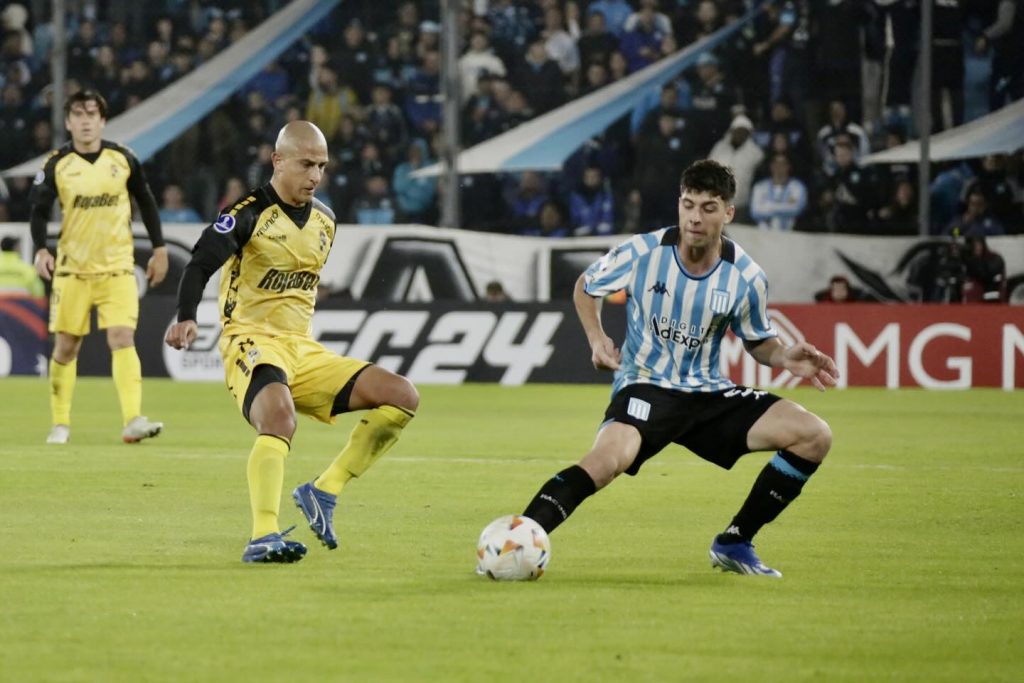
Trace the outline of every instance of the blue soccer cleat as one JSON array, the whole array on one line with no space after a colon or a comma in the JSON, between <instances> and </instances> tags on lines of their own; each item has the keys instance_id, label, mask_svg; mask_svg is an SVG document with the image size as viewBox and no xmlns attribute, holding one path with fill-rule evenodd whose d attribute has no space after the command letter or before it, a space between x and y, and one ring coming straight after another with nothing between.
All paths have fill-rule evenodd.
<instances>
[{"instance_id":1,"label":"blue soccer cleat","mask_svg":"<svg viewBox=\"0 0 1024 683\"><path fill-rule=\"evenodd\" d=\"M284 537L293 530L294 526L280 533L274 533L250 540L243 554L242 561L248 563L292 563L297 562L303 558L307 551L306 546L300 542L285 540Z\"/></svg>"},{"instance_id":2,"label":"blue soccer cleat","mask_svg":"<svg viewBox=\"0 0 1024 683\"><path fill-rule=\"evenodd\" d=\"M329 549L336 549L338 545L337 538L333 526L333 513L337 499L336 495L323 491L315 487L312 481L301 485L293 491L292 496L309 523L310 528L322 543Z\"/></svg>"},{"instance_id":3,"label":"blue soccer cleat","mask_svg":"<svg viewBox=\"0 0 1024 683\"><path fill-rule=\"evenodd\" d=\"M712 567L719 567L725 572L731 572L748 575L768 576L778 578L782 577L781 572L764 565L754 551L754 545L749 542L740 542L728 544L719 543L717 537L713 542L709 551Z\"/></svg>"}]
</instances>

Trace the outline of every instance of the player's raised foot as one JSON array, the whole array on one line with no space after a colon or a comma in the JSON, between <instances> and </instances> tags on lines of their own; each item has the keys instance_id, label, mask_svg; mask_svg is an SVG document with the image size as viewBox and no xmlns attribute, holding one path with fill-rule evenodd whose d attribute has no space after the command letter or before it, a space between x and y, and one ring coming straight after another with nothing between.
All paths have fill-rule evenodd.
<instances>
[{"instance_id":1,"label":"player's raised foot","mask_svg":"<svg viewBox=\"0 0 1024 683\"><path fill-rule=\"evenodd\" d=\"M721 568L723 572L731 572L748 575L756 575L782 578L781 572L764 565L754 551L754 546L751 542L720 543L717 538L713 542L709 551L712 567Z\"/></svg>"},{"instance_id":2,"label":"player's raised foot","mask_svg":"<svg viewBox=\"0 0 1024 683\"><path fill-rule=\"evenodd\" d=\"M301 485L294 489L292 496L297 506L302 512L306 518L312 531L328 549L336 549L338 545L337 538L333 526L333 513L337 499L336 495L323 491L315 487L312 481Z\"/></svg>"},{"instance_id":3,"label":"player's raised foot","mask_svg":"<svg viewBox=\"0 0 1024 683\"><path fill-rule=\"evenodd\" d=\"M292 563L300 561L307 552L306 546L300 542L287 540L283 538L295 528L291 527L283 532L269 534L256 539L250 540L242 556L242 561L248 563Z\"/></svg>"},{"instance_id":4,"label":"player's raised foot","mask_svg":"<svg viewBox=\"0 0 1024 683\"><path fill-rule=\"evenodd\" d=\"M47 437L46 442L48 444L56 444L60 445L68 443L70 436L70 429L68 425L59 424L53 426Z\"/></svg>"},{"instance_id":5,"label":"player's raised foot","mask_svg":"<svg viewBox=\"0 0 1024 683\"><path fill-rule=\"evenodd\" d=\"M146 416L135 416L124 428L122 434L122 438L125 443L135 443L147 438L155 437L162 431L163 423L150 421Z\"/></svg>"}]
</instances>

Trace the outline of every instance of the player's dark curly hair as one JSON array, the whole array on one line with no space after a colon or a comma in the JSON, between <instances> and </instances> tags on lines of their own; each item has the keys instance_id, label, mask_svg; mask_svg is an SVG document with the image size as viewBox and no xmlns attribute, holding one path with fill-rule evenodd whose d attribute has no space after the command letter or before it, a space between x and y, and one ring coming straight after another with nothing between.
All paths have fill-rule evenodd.
<instances>
[{"instance_id":1,"label":"player's dark curly hair","mask_svg":"<svg viewBox=\"0 0 1024 683\"><path fill-rule=\"evenodd\" d=\"M98 110L102 118L106 119L108 110L107 102L103 96L96 91L91 89L84 89L73 94L67 97L64 107L65 117L68 117L74 105L91 101L95 102Z\"/></svg>"},{"instance_id":2,"label":"player's dark curly hair","mask_svg":"<svg viewBox=\"0 0 1024 683\"><path fill-rule=\"evenodd\" d=\"M723 199L727 204L732 201L736 191L736 183L734 175L730 167L709 159L693 162L682 174L680 181L680 187L682 191L705 192Z\"/></svg>"}]
</instances>

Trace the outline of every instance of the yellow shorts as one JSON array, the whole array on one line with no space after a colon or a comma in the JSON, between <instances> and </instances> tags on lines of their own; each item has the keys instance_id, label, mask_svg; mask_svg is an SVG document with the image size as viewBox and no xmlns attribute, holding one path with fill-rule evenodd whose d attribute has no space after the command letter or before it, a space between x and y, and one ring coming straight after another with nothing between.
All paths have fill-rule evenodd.
<instances>
[{"instance_id":1,"label":"yellow shorts","mask_svg":"<svg viewBox=\"0 0 1024 683\"><path fill-rule=\"evenodd\" d=\"M328 424L335 422L331 412L335 398L355 374L371 363L365 361L337 355L312 339L305 337L274 337L241 334L229 337L222 336L219 345L224 364L226 383L241 412L254 368L259 365L267 364L280 368L286 374L296 411Z\"/></svg>"},{"instance_id":2,"label":"yellow shorts","mask_svg":"<svg viewBox=\"0 0 1024 683\"><path fill-rule=\"evenodd\" d=\"M53 279L50 308L49 331L61 332L77 336L86 336L90 331L90 313L94 305L98 310L98 329L114 327L128 327L134 330L137 325L139 311L138 288L134 273L125 273L82 276L71 274L57 274Z\"/></svg>"}]
</instances>

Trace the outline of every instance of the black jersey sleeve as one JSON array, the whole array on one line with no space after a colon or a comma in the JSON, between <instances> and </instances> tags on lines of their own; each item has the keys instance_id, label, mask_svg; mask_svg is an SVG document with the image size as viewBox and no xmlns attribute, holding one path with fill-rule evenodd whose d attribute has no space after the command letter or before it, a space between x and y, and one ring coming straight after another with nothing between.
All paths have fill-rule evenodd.
<instances>
[{"instance_id":1,"label":"black jersey sleeve","mask_svg":"<svg viewBox=\"0 0 1024 683\"><path fill-rule=\"evenodd\" d=\"M191 260L184 270L178 292L178 321L195 320L198 307L208 280L232 255L240 252L252 235L256 217L251 210L244 209L236 213L229 213L221 215L216 222L205 229L193 248Z\"/></svg>"},{"instance_id":2,"label":"black jersey sleeve","mask_svg":"<svg viewBox=\"0 0 1024 683\"><path fill-rule=\"evenodd\" d=\"M151 242L154 248L164 246L161 223L158 206L154 195L146 179L142 164L129 149L120 146L119 151L124 154L129 163L130 172L127 184L128 191L136 200L139 207L141 216Z\"/></svg>"},{"instance_id":3,"label":"black jersey sleeve","mask_svg":"<svg viewBox=\"0 0 1024 683\"><path fill-rule=\"evenodd\" d=\"M38 172L34 179L29 195L31 207L30 214L30 229L34 253L46 247L47 235L47 227L53 202L58 196L56 187L55 174L55 168L57 161L61 156L59 151L54 151L47 159L42 170Z\"/></svg>"}]
</instances>

